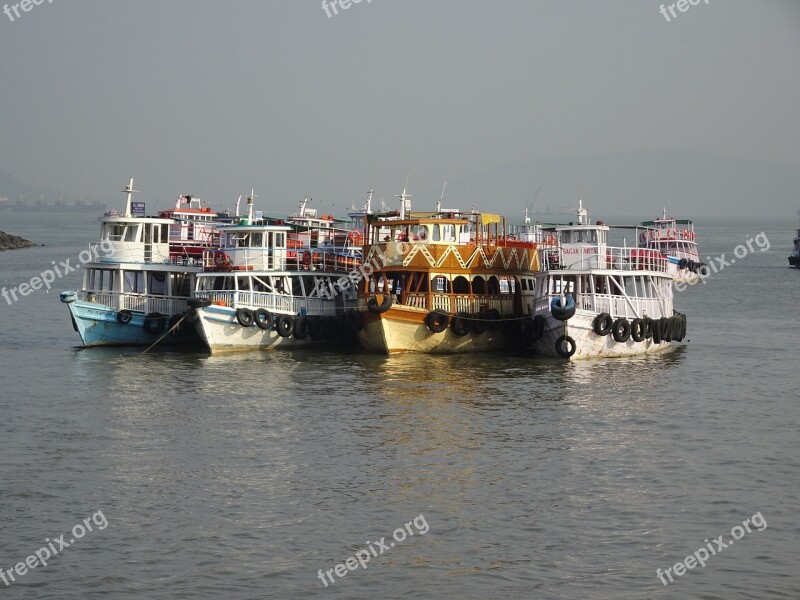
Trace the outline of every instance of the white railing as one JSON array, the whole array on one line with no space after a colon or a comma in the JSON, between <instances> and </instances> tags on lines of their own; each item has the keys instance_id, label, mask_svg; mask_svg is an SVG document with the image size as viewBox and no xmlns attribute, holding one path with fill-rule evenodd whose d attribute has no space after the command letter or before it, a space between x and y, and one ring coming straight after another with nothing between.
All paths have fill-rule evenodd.
<instances>
[{"instance_id":1,"label":"white railing","mask_svg":"<svg viewBox=\"0 0 800 600\"><path fill-rule=\"evenodd\" d=\"M588 270L593 269L602 269L624 271L646 271L667 273L667 258L656 250L624 247L598 246L563 246L557 249L541 250L542 267L550 270L561 269Z\"/></svg>"},{"instance_id":2,"label":"white railing","mask_svg":"<svg viewBox=\"0 0 800 600\"><path fill-rule=\"evenodd\" d=\"M223 291L207 291L194 293L197 298L206 298L215 304L232 308L246 307L254 309L263 308L271 312L282 314L299 314L303 312L310 315L333 316L337 315L337 302L333 300L285 295L267 292ZM355 301L349 301L339 300L338 310L356 305Z\"/></svg>"},{"instance_id":3,"label":"white railing","mask_svg":"<svg viewBox=\"0 0 800 600\"><path fill-rule=\"evenodd\" d=\"M665 298L652 298L590 293L579 293L576 303L578 309L600 314L605 312L610 314L614 317L625 317L629 319L647 316L653 318L672 316L671 304ZM535 302L534 307L535 314L545 314L549 312L552 299L560 296L550 295L546 297L538 297Z\"/></svg>"},{"instance_id":4,"label":"white railing","mask_svg":"<svg viewBox=\"0 0 800 600\"><path fill-rule=\"evenodd\" d=\"M477 313L484 309L488 310L495 309L504 314L513 312L514 306L514 298L510 296L476 295L471 296L467 295L432 294L432 306L428 307L427 300L428 294L407 294L404 299L404 305L427 310L440 310L452 314L459 312Z\"/></svg>"},{"instance_id":5,"label":"white railing","mask_svg":"<svg viewBox=\"0 0 800 600\"><path fill-rule=\"evenodd\" d=\"M185 312L188 308L187 303L188 297L156 297L147 295L106 291L81 290L78 294L78 298L83 301L97 303L118 310L124 309L146 313L156 312L167 315L172 315Z\"/></svg>"}]
</instances>

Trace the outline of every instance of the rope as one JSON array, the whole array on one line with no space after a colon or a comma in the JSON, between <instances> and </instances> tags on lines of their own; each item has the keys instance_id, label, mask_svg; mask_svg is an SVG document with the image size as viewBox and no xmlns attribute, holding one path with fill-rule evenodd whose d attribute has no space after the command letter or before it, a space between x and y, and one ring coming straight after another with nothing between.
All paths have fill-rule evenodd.
<instances>
[{"instance_id":1,"label":"rope","mask_svg":"<svg viewBox=\"0 0 800 600\"><path fill-rule=\"evenodd\" d=\"M167 331L160 337L150 346L141 353L142 355L148 352L165 338L169 334L177 328L186 317L189 311L188 308L182 315L180 319Z\"/></svg>"}]
</instances>

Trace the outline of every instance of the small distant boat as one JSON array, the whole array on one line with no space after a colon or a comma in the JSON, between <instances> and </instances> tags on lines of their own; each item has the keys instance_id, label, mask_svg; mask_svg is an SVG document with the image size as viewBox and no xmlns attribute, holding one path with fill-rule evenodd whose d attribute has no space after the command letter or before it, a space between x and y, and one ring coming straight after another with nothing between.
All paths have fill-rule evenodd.
<instances>
[{"instance_id":1,"label":"small distant boat","mask_svg":"<svg viewBox=\"0 0 800 600\"><path fill-rule=\"evenodd\" d=\"M579 198L576 223L543 228L558 236L559 246L547 252L542 271L536 277L534 318L530 324L530 333L536 352L543 355L571 359L598 357L619 357L672 350L671 340L681 341L685 335L686 317L673 311L672 277L668 269L668 262L658 249L607 246L607 238L610 228L601 221L591 224Z\"/></svg>"},{"instance_id":2,"label":"small distant boat","mask_svg":"<svg viewBox=\"0 0 800 600\"><path fill-rule=\"evenodd\" d=\"M793 241L793 248L791 254L788 258L790 266L800 268L800 228L797 229L796 236ZM800 214L800 211L797 212Z\"/></svg>"},{"instance_id":3,"label":"small distant boat","mask_svg":"<svg viewBox=\"0 0 800 600\"><path fill-rule=\"evenodd\" d=\"M668 271L674 281L691 283L695 281L701 276L705 277L710 273L710 269L700 258L693 221L689 220L679 220L672 217L667 217L667 211L665 207L661 217L651 221L643 221L637 229L638 247L644 249L655 250L666 256Z\"/></svg>"},{"instance_id":4,"label":"small distant boat","mask_svg":"<svg viewBox=\"0 0 800 600\"><path fill-rule=\"evenodd\" d=\"M194 287L194 278L201 266L175 260L169 243L170 231L174 224L172 218L157 218L133 215L133 177L123 192L128 196L123 214L111 210L99 219L101 226L99 247L106 253L95 252L95 261L85 263L83 285L80 290L62 292L59 299L68 306L74 328L79 334L84 347L111 345L116 346L152 345L161 336L169 331L161 343L202 345L193 327L181 320L187 310L187 302Z\"/></svg>"}]
</instances>

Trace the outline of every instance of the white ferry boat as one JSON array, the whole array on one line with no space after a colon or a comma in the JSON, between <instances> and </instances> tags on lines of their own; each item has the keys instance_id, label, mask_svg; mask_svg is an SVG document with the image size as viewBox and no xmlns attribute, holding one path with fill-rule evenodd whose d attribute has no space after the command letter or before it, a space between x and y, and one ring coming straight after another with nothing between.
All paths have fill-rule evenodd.
<instances>
[{"instance_id":1,"label":"white ferry boat","mask_svg":"<svg viewBox=\"0 0 800 600\"><path fill-rule=\"evenodd\" d=\"M354 313L347 315L347 309L356 307L356 293L355 282L360 276L357 269L361 266L361 247L348 242L341 246L334 244L337 234L333 227L330 236L304 238L302 233L287 225L264 224L253 216L253 198L248 197L248 217L236 225L219 225L216 230L220 238L220 248L204 252L203 271L198 274L194 296L189 305L194 308L197 331L210 351L306 346L313 343L342 341L352 335L352 326L357 323ZM294 245L291 249L286 245L291 235L298 235L311 246Z\"/></svg>"},{"instance_id":2,"label":"white ferry boat","mask_svg":"<svg viewBox=\"0 0 800 600\"><path fill-rule=\"evenodd\" d=\"M96 254L96 260L84 265L83 287L79 290L62 292L59 299L68 305L73 325L85 347L105 345L150 345L179 322L186 310L186 304L194 287L194 275L200 271L199 265L187 264L182 259L178 265L172 260L169 239L170 229L174 223L173 219L132 216L133 177L125 189L126 205L122 214L111 211L101 218L100 246L106 255ZM162 339L165 344L201 344L194 329L186 323L182 323Z\"/></svg>"},{"instance_id":3,"label":"white ferry boat","mask_svg":"<svg viewBox=\"0 0 800 600\"><path fill-rule=\"evenodd\" d=\"M474 213L438 212L415 215L406 212L408 195L403 191L400 216L376 217L370 220L364 250L365 261L372 263L378 257L384 264L362 282L359 299L359 311L363 318L363 329L357 335L364 349L383 354L406 352L455 353L496 350L515 346L520 335L520 324L532 316L534 275L539 267L536 242L510 239L505 232L505 224L499 215Z\"/></svg>"},{"instance_id":4,"label":"white ferry boat","mask_svg":"<svg viewBox=\"0 0 800 600\"><path fill-rule=\"evenodd\" d=\"M576 223L552 228L560 243L558 248L547 251L542 271L537 274L535 287L536 305L530 333L536 352L543 355L572 359L592 357L618 357L672 350L671 340L682 341L686 332L686 317L673 311L672 280L667 259L656 249L607 246L607 238L610 228L600 221L592 225L579 199Z\"/></svg>"},{"instance_id":5,"label":"white ferry boat","mask_svg":"<svg viewBox=\"0 0 800 600\"><path fill-rule=\"evenodd\" d=\"M694 282L701 276L705 277L710 273L710 269L700 258L693 221L689 220L679 220L672 217L667 217L667 210L665 206L661 217L651 221L643 221L636 230L639 248L644 249L655 250L666 256L668 271L675 282Z\"/></svg>"},{"instance_id":6,"label":"white ferry boat","mask_svg":"<svg viewBox=\"0 0 800 600\"><path fill-rule=\"evenodd\" d=\"M169 236L172 257L174 261L182 260L186 262L200 261L204 251L217 245L218 237L215 230L219 214L208 206L203 206L201 200L191 195L180 195L177 199L174 208L161 211L159 217L165 219L173 219L169 231Z\"/></svg>"}]
</instances>

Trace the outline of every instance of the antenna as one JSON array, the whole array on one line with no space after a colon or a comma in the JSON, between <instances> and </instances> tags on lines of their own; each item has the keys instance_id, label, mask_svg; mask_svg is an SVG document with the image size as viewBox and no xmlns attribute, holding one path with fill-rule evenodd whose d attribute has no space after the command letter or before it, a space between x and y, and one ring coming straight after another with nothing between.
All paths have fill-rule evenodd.
<instances>
[{"instance_id":1,"label":"antenna","mask_svg":"<svg viewBox=\"0 0 800 600\"><path fill-rule=\"evenodd\" d=\"M130 176L129 182L125 189L121 191L127 194L126 205L124 215L126 217L132 217L131 209L132 211L132 196L134 193L138 193L138 191L133 189L134 178Z\"/></svg>"},{"instance_id":2,"label":"antenna","mask_svg":"<svg viewBox=\"0 0 800 600\"><path fill-rule=\"evenodd\" d=\"M410 205L410 200L412 196L407 194L408 177L407 175L406 183L404 187L401 195L396 195L395 197L400 199L401 201L400 220L405 219L406 215L406 211L410 211L411 203Z\"/></svg>"}]
</instances>

